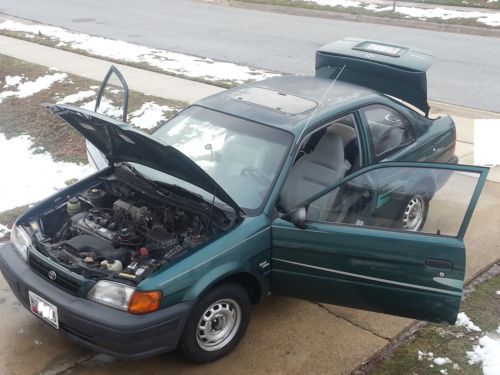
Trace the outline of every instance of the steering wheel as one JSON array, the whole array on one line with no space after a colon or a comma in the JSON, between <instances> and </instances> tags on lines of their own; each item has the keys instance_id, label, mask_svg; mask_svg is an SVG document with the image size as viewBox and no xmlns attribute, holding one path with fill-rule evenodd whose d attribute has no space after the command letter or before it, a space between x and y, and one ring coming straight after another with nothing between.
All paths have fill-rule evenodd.
<instances>
[{"instance_id":1,"label":"steering wheel","mask_svg":"<svg viewBox=\"0 0 500 375\"><path fill-rule=\"evenodd\" d=\"M269 185L271 181L271 179L261 171L259 169L252 167L248 166L244 168L243 168L241 172L242 177L243 176L251 176L255 178L256 180L264 185Z\"/></svg>"}]
</instances>

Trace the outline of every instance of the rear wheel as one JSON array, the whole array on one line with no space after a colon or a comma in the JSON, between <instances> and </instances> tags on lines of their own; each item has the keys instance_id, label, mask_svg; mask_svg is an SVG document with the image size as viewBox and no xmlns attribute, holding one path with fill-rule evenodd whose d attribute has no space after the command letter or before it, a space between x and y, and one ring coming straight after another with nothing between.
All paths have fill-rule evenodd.
<instances>
[{"instance_id":1,"label":"rear wheel","mask_svg":"<svg viewBox=\"0 0 500 375\"><path fill-rule=\"evenodd\" d=\"M399 216L399 225L402 229L410 231L420 231L423 227L425 223L427 216L429 208L429 200L428 196L424 193L415 194L405 201L401 212Z\"/></svg>"},{"instance_id":2,"label":"rear wheel","mask_svg":"<svg viewBox=\"0 0 500 375\"><path fill-rule=\"evenodd\" d=\"M183 354L188 360L199 363L208 362L215 360L230 352L239 342L243 336L249 323L251 304L249 296L245 289L237 284L231 283L220 285L203 296L193 310L187 323L180 341L179 348Z\"/></svg>"}]
</instances>

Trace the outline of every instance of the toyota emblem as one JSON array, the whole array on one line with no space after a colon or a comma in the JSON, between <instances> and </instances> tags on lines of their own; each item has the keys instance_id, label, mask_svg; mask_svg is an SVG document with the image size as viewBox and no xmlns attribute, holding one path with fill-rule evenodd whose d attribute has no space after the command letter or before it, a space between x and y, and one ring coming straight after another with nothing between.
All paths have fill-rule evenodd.
<instances>
[{"instance_id":1,"label":"toyota emblem","mask_svg":"<svg viewBox=\"0 0 500 375\"><path fill-rule=\"evenodd\" d=\"M56 281L57 276L56 272L52 270L51 269L48 273L48 275L49 279L54 281L55 279Z\"/></svg>"}]
</instances>

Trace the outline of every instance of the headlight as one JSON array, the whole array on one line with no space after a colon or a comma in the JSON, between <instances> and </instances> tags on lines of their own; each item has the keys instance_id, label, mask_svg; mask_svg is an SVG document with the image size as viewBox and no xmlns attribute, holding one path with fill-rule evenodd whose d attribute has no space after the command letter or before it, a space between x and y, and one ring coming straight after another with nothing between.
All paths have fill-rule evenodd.
<instances>
[{"instance_id":1,"label":"headlight","mask_svg":"<svg viewBox=\"0 0 500 375\"><path fill-rule=\"evenodd\" d=\"M16 248L18 253L24 261L27 261L28 248L33 244L30 237L26 232L21 226L14 226L12 230L10 239Z\"/></svg>"},{"instance_id":2,"label":"headlight","mask_svg":"<svg viewBox=\"0 0 500 375\"><path fill-rule=\"evenodd\" d=\"M112 307L122 310L127 311L130 299L135 289L134 288L123 284L105 280L100 280L92 287L87 296L90 300Z\"/></svg>"}]
</instances>

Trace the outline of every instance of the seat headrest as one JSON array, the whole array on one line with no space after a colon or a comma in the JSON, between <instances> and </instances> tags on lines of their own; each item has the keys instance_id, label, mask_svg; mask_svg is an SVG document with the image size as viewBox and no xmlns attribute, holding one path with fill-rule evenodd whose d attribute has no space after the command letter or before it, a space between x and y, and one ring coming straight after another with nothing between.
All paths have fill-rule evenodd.
<instances>
[{"instance_id":1,"label":"seat headrest","mask_svg":"<svg viewBox=\"0 0 500 375\"><path fill-rule=\"evenodd\" d=\"M344 155L344 150L342 137L338 134L330 132L326 132L320 140L315 148L309 155L310 161L316 162L320 164L329 166L333 168L340 164L340 163L344 163L345 158Z\"/></svg>"}]
</instances>

